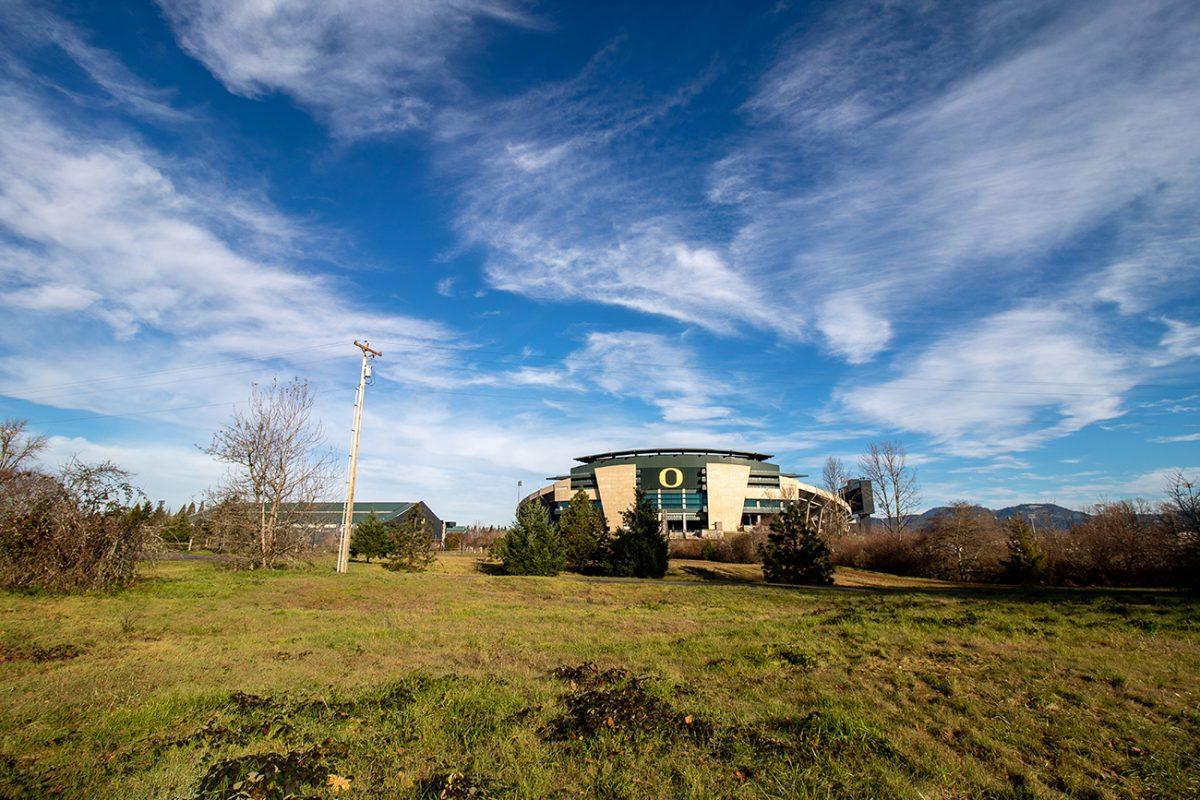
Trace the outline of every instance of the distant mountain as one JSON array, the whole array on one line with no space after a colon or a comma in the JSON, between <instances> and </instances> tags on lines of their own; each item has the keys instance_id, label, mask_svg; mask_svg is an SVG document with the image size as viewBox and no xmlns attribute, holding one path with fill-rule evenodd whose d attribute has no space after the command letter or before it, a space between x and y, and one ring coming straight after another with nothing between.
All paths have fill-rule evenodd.
<instances>
[{"instance_id":1,"label":"distant mountain","mask_svg":"<svg viewBox=\"0 0 1200 800\"><path fill-rule=\"evenodd\" d=\"M1069 509L1054 504L1040 503L1022 504L999 509L993 512L996 518L1001 521L1014 517L1023 517L1036 527L1041 527L1064 530L1089 519L1090 515L1084 512Z\"/></svg>"},{"instance_id":2,"label":"distant mountain","mask_svg":"<svg viewBox=\"0 0 1200 800\"><path fill-rule=\"evenodd\" d=\"M1031 523L1035 528L1042 529L1065 530L1090 518L1090 514L1047 503L1028 503L993 510L980 506L971 506L977 511L991 515L1000 521L1015 517L1022 517ZM911 522L913 528L919 529L926 527L936 519L952 512L951 506L941 506L932 508L921 514L913 516Z\"/></svg>"}]
</instances>

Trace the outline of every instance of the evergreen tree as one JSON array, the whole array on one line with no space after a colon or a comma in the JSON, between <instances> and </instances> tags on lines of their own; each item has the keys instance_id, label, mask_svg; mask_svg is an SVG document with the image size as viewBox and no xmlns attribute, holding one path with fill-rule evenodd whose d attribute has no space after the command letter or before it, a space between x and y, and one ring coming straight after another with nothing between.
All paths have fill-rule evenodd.
<instances>
[{"instance_id":1,"label":"evergreen tree","mask_svg":"<svg viewBox=\"0 0 1200 800\"><path fill-rule=\"evenodd\" d=\"M372 511L366 519L354 526L349 549L352 557L362 555L369 564L372 557L382 558L388 555L391 544L391 531L388 525L381 521Z\"/></svg>"},{"instance_id":2,"label":"evergreen tree","mask_svg":"<svg viewBox=\"0 0 1200 800\"><path fill-rule=\"evenodd\" d=\"M1007 557L1000 563L1005 579L1014 583L1036 583L1042 580L1047 570L1047 556L1037 543L1034 529L1023 517L1013 517L1005 522Z\"/></svg>"},{"instance_id":3,"label":"evergreen tree","mask_svg":"<svg viewBox=\"0 0 1200 800\"><path fill-rule=\"evenodd\" d=\"M576 572L585 572L597 569L607 533L605 522L602 514L584 490L579 489L563 512L558 524L559 533L562 539L565 556L566 569Z\"/></svg>"},{"instance_id":4,"label":"evergreen tree","mask_svg":"<svg viewBox=\"0 0 1200 800\"><path fill-rule=\"evenodd\" d=\"M177 545L186 543L193 537L193 528L192 523L183 507L163 525L160 535L164 542Z\"/></svg>"},{"instance_id":5,"label":"evergreen tree","mask_svg":"<svg viewBox=\"0 0 1200 800\"><path fill-rule=\"evenodd\" d=\"M384 565L388 570L416 572L423 571L437 558L433 548L433 539L427 525L425 517L416 509L412 509L399 520L388 524L389 534L389 561Z\"/></svg>"},{"instance_id":6,"label":"evergreen tree","mask_svg":"<svg viewBox=\"0 0 1200 800\"><path fill-rule=\"evenodd\" d=\"M786 506L784 510L771 521L768 541L761 547L764 575L767 581L791 584L826 585L832 584L834 569L830 547L813 524L805 519L798 504L793 503Z\"/></svg>"},{"instance_id":7,"label":"evergreen tree","mask_svg":"<svg viewBox=\"0 0 1200 800\"><path fill-rule=\"evenodd\" d=\"M610 575L648 578L663 578L668 568L668 543L663 533L659 514L644 493L638 489L633 505L623 513L623 526L609 545L606 559L607 571Z\"/></svg>"},{"instance_id":8,"label":"evergreen tree","mask_svg":"<svg viewBox=\"0 0 1200 800\"><path fill-rule=\"evenodd\" d=\"M189 517L196 515L196 505L194 501L191 501L186 508L186 513Z\"/></svg>"},{"instance_id":9,"label":"evergreen tree","mask_svg":"<svg viewBox=\"0 0 1200 800\"><path fill-rule=\"evenodd\" d=\"M514 575L557 575L565 566L564 546L558 531L551 523L545 506L539 501L523 502L518 508L516 521L505 537L498 556L502 560L506 573Z\"/></svg>"}]
</instances>

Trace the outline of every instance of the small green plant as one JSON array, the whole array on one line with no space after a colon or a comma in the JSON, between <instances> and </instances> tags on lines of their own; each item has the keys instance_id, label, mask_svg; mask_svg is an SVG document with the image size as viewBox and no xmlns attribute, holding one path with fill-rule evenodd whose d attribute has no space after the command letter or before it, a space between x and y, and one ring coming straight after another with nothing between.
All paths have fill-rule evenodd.
<instances>
[{"instance_id":1,"label":"small green plant","mask_svg":"<svg viewBox=\"0 0 1200 800\"><path fill-rule=\"evenodd\" d=\"M828 585L833 583L834 569L830 547L815 527L802 514L798 504L790 504L772 521L768 540L762 548L763 569L765 578L773 582L793 584Z\"/></svg>"}]
</instances>

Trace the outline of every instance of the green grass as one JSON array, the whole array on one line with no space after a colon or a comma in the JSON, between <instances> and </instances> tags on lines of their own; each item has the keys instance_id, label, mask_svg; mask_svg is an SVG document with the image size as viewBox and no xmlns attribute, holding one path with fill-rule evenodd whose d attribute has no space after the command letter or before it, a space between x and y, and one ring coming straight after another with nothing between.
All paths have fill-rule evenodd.
<instances>
[{"instance_id":1,"label":"green grass","mask_svg":"<svg viewBox=\"0 0 1200 800\"><path fill-rule=\"evenodd\" d=\"M678 562L665 582L506 577L481 574L472 559L448 557L431 574L405 575L358 563L346 577L322 568L266 573L228 573L207 562L164 562L125 593L71 597L0 594L0 797L193 798L208 772L226 766L231 781L262 765L228 758L293 753L284 774L349 777L351 791L338 794L316 778L302 790L316 797L670 797L1123 798L1200 796L1200 601L1168 592L1007 591L843 572L840 582L866 588L790 589L749 582L753 568ZM595 684L552 677L553 669L588 662L629 671Z\"/></svg>"}]
</instances>

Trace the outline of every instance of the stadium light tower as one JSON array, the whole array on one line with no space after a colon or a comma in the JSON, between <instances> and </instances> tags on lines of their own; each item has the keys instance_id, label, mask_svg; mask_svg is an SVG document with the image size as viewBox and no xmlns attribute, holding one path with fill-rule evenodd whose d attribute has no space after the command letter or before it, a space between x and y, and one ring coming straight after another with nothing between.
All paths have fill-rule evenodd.
<instances>
[{"instance_id":1,"label":"stadium light tower","mask_svg":"<svg viewBox=\"0 0 1200 800\"><path fill-rule=\"evenodd\" d=\"M343 514L336 571L340 573L348 572L349 550L352 528L354 496L356 477L356 467L365 390L372 375L370 360L376 357L382 357L382 353L370 347L368 342L355 340L353 344L363 352L360 373L360 380L356 396L351 445L349 457L346 497Z\"/></svg>"}]
</instances>

